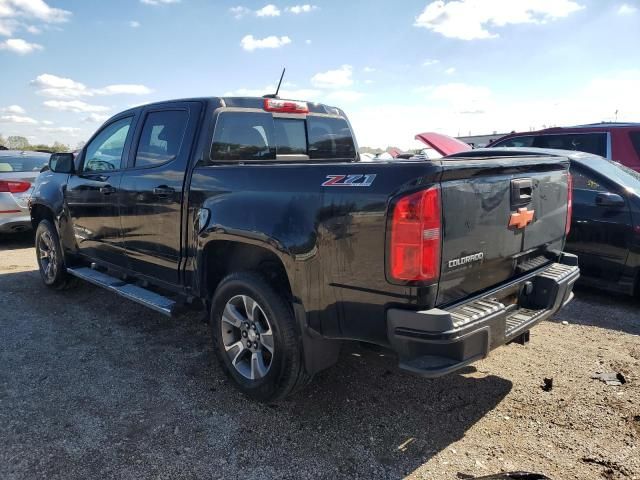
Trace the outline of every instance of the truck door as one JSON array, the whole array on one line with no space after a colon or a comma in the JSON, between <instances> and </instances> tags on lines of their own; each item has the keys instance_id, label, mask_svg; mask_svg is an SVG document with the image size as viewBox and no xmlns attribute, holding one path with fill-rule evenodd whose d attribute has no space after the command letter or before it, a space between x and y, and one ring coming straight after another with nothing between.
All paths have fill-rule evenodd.
<instances>
[{"instance_id":1,"label":"truck door","mask_svg":"<svg viewBox=\"0 0 640 480\"><path fill-rule=\"evenodd\" d=\"M171 284L177 284L179 280L179 265L181 257L182 207L184 182L202 105L198 102L176 102L156 107L148 107L143 112L134 139L129 168L124 172L120 187L122 194L121 221L127 254L132 270Z\"/></svg>"},{"instance_id":2,"label":"truck door","mask_svg":"<svg viewBox=\"0 0 640 480\"><path fill-rule=\"evenodd\" d=\"M597 197L602 194L621 194L618 188L598 175L587 170L572 166L572 173L574 182L573 209L573 219L571 229L565 249L570 252L578 255L581 272L586 276L599 278L616 283L625 267L633 232L633 225L629 205L611 206L598 205Z\"/></svg>"},{"instance_id":3,"label":"truck door","mask_svg":"<svg viewBox=\"0 0 640 480\"><path fill-rule=\"evenodd\" d=\"M119 188L122 176L122 169L126 163L126 153L129 149L133 131L134 115L115 119L98 131L82 151L78 173L70 176L64 196L71 218L78 251L92 259L105 261L117 266L125 266L126 260L120 226L119 212L120 200Z\"/></svg>"}]
</instances>

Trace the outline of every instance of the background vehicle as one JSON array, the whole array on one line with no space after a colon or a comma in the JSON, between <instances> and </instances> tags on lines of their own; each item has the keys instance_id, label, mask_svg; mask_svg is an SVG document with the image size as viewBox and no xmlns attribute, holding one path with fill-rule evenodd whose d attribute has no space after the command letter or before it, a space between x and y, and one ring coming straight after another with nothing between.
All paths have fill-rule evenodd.
<instances>
[{"instance_id":1,"label":"background vehicle","mask_svg":"<svg viewBox=\"0 0 640 480\"><path fill-rule=\"evenodd\" d=\"M531 147L581 151L594 154L620 163L635 170L640 172L640 123L600 123L570 127L560 127L530 132L513 133L499 139L487 147Z\"/></svg>"},{"instance_id":2,"label":"background vehicle","mask_svg":"<svg viewBox=\"0 0 640 480\"><path fill-rule=\"evenodd\" d=\"M0 234L15 233L30 230L32 226L28 205L28 200L32 191L32 185L39 174L43 166L47 165L50 155L42 153L26 151L1 150L0 155Z\"/></svg>"},{"instance_id":3,"label":"background vehicle","mask_svg":"<svg viewBox=\"0 0 640 480\"><path fill-rule=\"evenodd\" d=\"M581 273L581 282L605 289L632 295L640 295L640 173L633 170L619 163L610 161L601 157L581 152L556 151L544 149L544 153L565 156L570 159L573 182L573 212L571 230L565 246L566 251L577 255ZM495 148L508 154L540 154L541 150L536 148L526 149L507 148L501 149ZM494 153L480 148L469 153L461 153L454 155L461 159Z\"/></svg>"},{"instance_id":4,"label":"background vehicle","mask_svg":"<svg viewBox=\"0 0 640 480\"><path fill-rule=\"evenodd\" d=\"M445 375L487 355L492 348L526 337L531 327L554 313L572 298L572 287L579 274L575 256L561 253L570 218L567 158L546 155L487 158L477 162L400 160L360 163L351 129L341 109L278 98L242 98L183 99L139 107L120 113L105 123L78 154L51 155L51 170L39 176L31 207L40 273L46 286L65 288L72 277L80 277L170 316L183 307L200 304L209 310L214 348L223 367L243 392L261 401L281 398L336 361L341 340L359 340L389 347L399 354L401 368L429 377Z\"/></svg>"}]
</instances>

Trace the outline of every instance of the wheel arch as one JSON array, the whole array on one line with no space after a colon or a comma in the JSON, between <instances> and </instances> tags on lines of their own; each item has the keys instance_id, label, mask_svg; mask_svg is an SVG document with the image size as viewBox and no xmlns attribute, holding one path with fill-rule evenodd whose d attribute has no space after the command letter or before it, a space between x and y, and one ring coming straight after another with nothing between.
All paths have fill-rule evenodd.
<instances>
[{"instance_id":1,"label":"wheel arch","mask_svg":"<svg viewBox=\"0 0 640 480\"><path fill-rule=\"evenodd\" d=\"M280 287L290 301L295 300L291 282L285 262L281 256L272 249L264 245L259 245L231 239L210 240L205 244L200 253L199 268L200 272L199 277L201 296L207 299L211 298L221 280L227 275L233 272L252 271L261 273L268 281L273 282Z\"/></svg>"}]
</instances>

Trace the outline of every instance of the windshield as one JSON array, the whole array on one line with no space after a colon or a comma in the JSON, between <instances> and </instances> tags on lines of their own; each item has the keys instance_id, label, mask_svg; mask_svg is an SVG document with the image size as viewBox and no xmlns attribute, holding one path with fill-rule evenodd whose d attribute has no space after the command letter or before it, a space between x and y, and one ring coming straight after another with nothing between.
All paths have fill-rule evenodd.
<instances>
[{"instance_id":1,"label":"windshield","mask_svg":"<svg viewBox=\"0 0 640 480\"><path fill-rule=\"evenodd\" d=\"M36 156L16 154L18 155L5 156L5 155L0 156L0 172L30 172L32 171L39 172L43 166L47 165L49 160L49 155Z\"/></svg>"}]
</instances>

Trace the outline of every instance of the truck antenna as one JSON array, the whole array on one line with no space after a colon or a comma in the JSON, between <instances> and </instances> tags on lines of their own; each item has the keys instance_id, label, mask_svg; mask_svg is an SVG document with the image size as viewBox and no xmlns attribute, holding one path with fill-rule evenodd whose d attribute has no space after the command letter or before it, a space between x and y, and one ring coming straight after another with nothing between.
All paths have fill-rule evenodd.
<instances>
[{"instance_id":1,"label":"truck antenna","mask_svg":"<svg viewBox=\"0 0 640 480\"><path fill-rule=\"evenodd\" d=\"M263 98L279 98L278 95L282 82L286 70L286 66L285 68L283 68L281 76L276 90L275 94L268 94L263 96Z\"/></svg>"}]
</instances>

